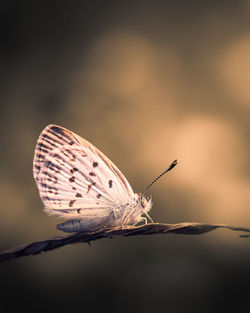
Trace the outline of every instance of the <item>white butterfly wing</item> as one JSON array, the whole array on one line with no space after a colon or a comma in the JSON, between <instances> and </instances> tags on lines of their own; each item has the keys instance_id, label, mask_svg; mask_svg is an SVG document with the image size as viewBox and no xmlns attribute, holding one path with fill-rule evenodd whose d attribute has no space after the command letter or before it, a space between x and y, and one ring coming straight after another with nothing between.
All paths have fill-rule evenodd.
<instances>
[{"instance_id":1,"label":"white butterfly wing","mask_svg":"<svg viewBox=\"0 0 250 313\"><path fill-rule=\"evenodd\" d=\"M47 211L51 213L66 217L73 216L81 217L79 214L86 216L107 216L115 208L125 204L134 198L133 190L124 176L116 166L102 153L95 147L86 140L64 128L54 125L49 125L44 129L39 138L36 147L33 165L33 173L43 202Z\"/></svg>"}]
</instances>

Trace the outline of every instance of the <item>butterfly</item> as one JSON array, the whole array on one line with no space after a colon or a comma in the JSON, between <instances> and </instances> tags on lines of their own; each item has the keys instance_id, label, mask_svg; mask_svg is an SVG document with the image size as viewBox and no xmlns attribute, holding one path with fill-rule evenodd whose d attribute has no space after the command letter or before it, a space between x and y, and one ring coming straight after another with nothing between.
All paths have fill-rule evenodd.
<instances>
[{"instance_id":1,"label":"butterfly","mask_svg":"<svg viewBox=\"0 0 250 313\"><path fill-rule=\"evenodd\" d=\"M130 185L125 177L122 173L105 155L89 142L76 134L62 127L55 125L48 125L39 136L35 150L33 165L33 174L46 212L69 220L63 223L57 225L57 228L65 232L95 231L126 225L135 225L141 223L147 223L147 217L152 223L152 220L148 214L152 206L151 198L148 198L141 194L134 193ZM175 166L174 162L164 173ZM162 173L155 181L164 174Z\"/></svg>"}]
</instances>

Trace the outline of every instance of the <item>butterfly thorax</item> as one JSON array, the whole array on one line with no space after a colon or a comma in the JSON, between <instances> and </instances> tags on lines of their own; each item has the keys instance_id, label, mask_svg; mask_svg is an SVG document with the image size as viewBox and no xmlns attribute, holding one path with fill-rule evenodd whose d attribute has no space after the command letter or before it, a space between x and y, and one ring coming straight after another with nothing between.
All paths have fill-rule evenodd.
<instances>
[{"instance_id":1,"label":"butterfly thorax","mask_svg":"<svg viewBox=\"0 0 250 313\"><path fill-rule=\"evenodd\" d=\"M112 217L109 224L113 226L120 225L135 225L143 221L146 223L147 221L145 217L150 210L152 206L152 203L151 198L148 199L140 194L134 194L134 198L130 201L128 202L124 205L119 206L117 209L113 209L113 219Z\"/></svg>"}]
</instances>

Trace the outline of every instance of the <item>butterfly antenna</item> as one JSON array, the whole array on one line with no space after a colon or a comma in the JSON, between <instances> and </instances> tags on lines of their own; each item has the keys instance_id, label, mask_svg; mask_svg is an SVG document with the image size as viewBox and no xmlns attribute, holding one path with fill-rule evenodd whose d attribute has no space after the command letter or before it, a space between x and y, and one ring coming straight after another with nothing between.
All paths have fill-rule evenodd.
<instances>
[{"instance_id":1,"label":"butterfly antenna","mask_svg":"<svg viewBox=\"0 0 250 313\"><path fill-rule=\"evenodd\" d=\"M143 193L144 195L146 192L155 182L169 171L173 169L177 164L177 160L174 160L168 168L164 171L149 184L145 189Z\"/></svg>"}]
</instances>

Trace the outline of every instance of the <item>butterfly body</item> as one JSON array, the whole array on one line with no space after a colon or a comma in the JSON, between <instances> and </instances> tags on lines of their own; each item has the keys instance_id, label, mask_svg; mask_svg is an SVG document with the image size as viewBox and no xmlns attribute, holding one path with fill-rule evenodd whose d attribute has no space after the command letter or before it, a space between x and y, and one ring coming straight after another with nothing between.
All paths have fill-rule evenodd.
<instances>
[{"instance_id":1,"label":"butterfly body","mask_svg":"<svg viewBox=\"0 0 250 313\"><path fill-rule=\"evenodd\" d=\"M57 228L66 232L92 231L126 225L134 225L140 222L147 222L146 218L142 216L143 214L150 218L147 213L152 208L151 199L147 199L142 195L134 193L130 185L124 176L120 171L106 156L90 143L86 140L66 129L56 125L48 125L42 132L38 140L35 152L33 167L33 173L40 195L45 207L46 212L66 219L71 218L70 220L58 225Z\"/></svg>"},{"instance_id":2,"label":"butterfly body","mask_svg":"<svg viewBox=\"0 0 250 313\"><path fill-rule=\"evenodd\" d=\"M78 219L80 218L73 219L57 225L57 228L65 232L95 231L110 228L126 225L135 225L142 222L147 224L147 219L141 215L148 212L152 206L151 201L135 193L135 197L138 200L135 200L131 203L115 208L110 208L110 215L106 216L93 216L90 218ZM147 207L144 207L144 203L147 203Z\"/></svg>"}]
</instances>

